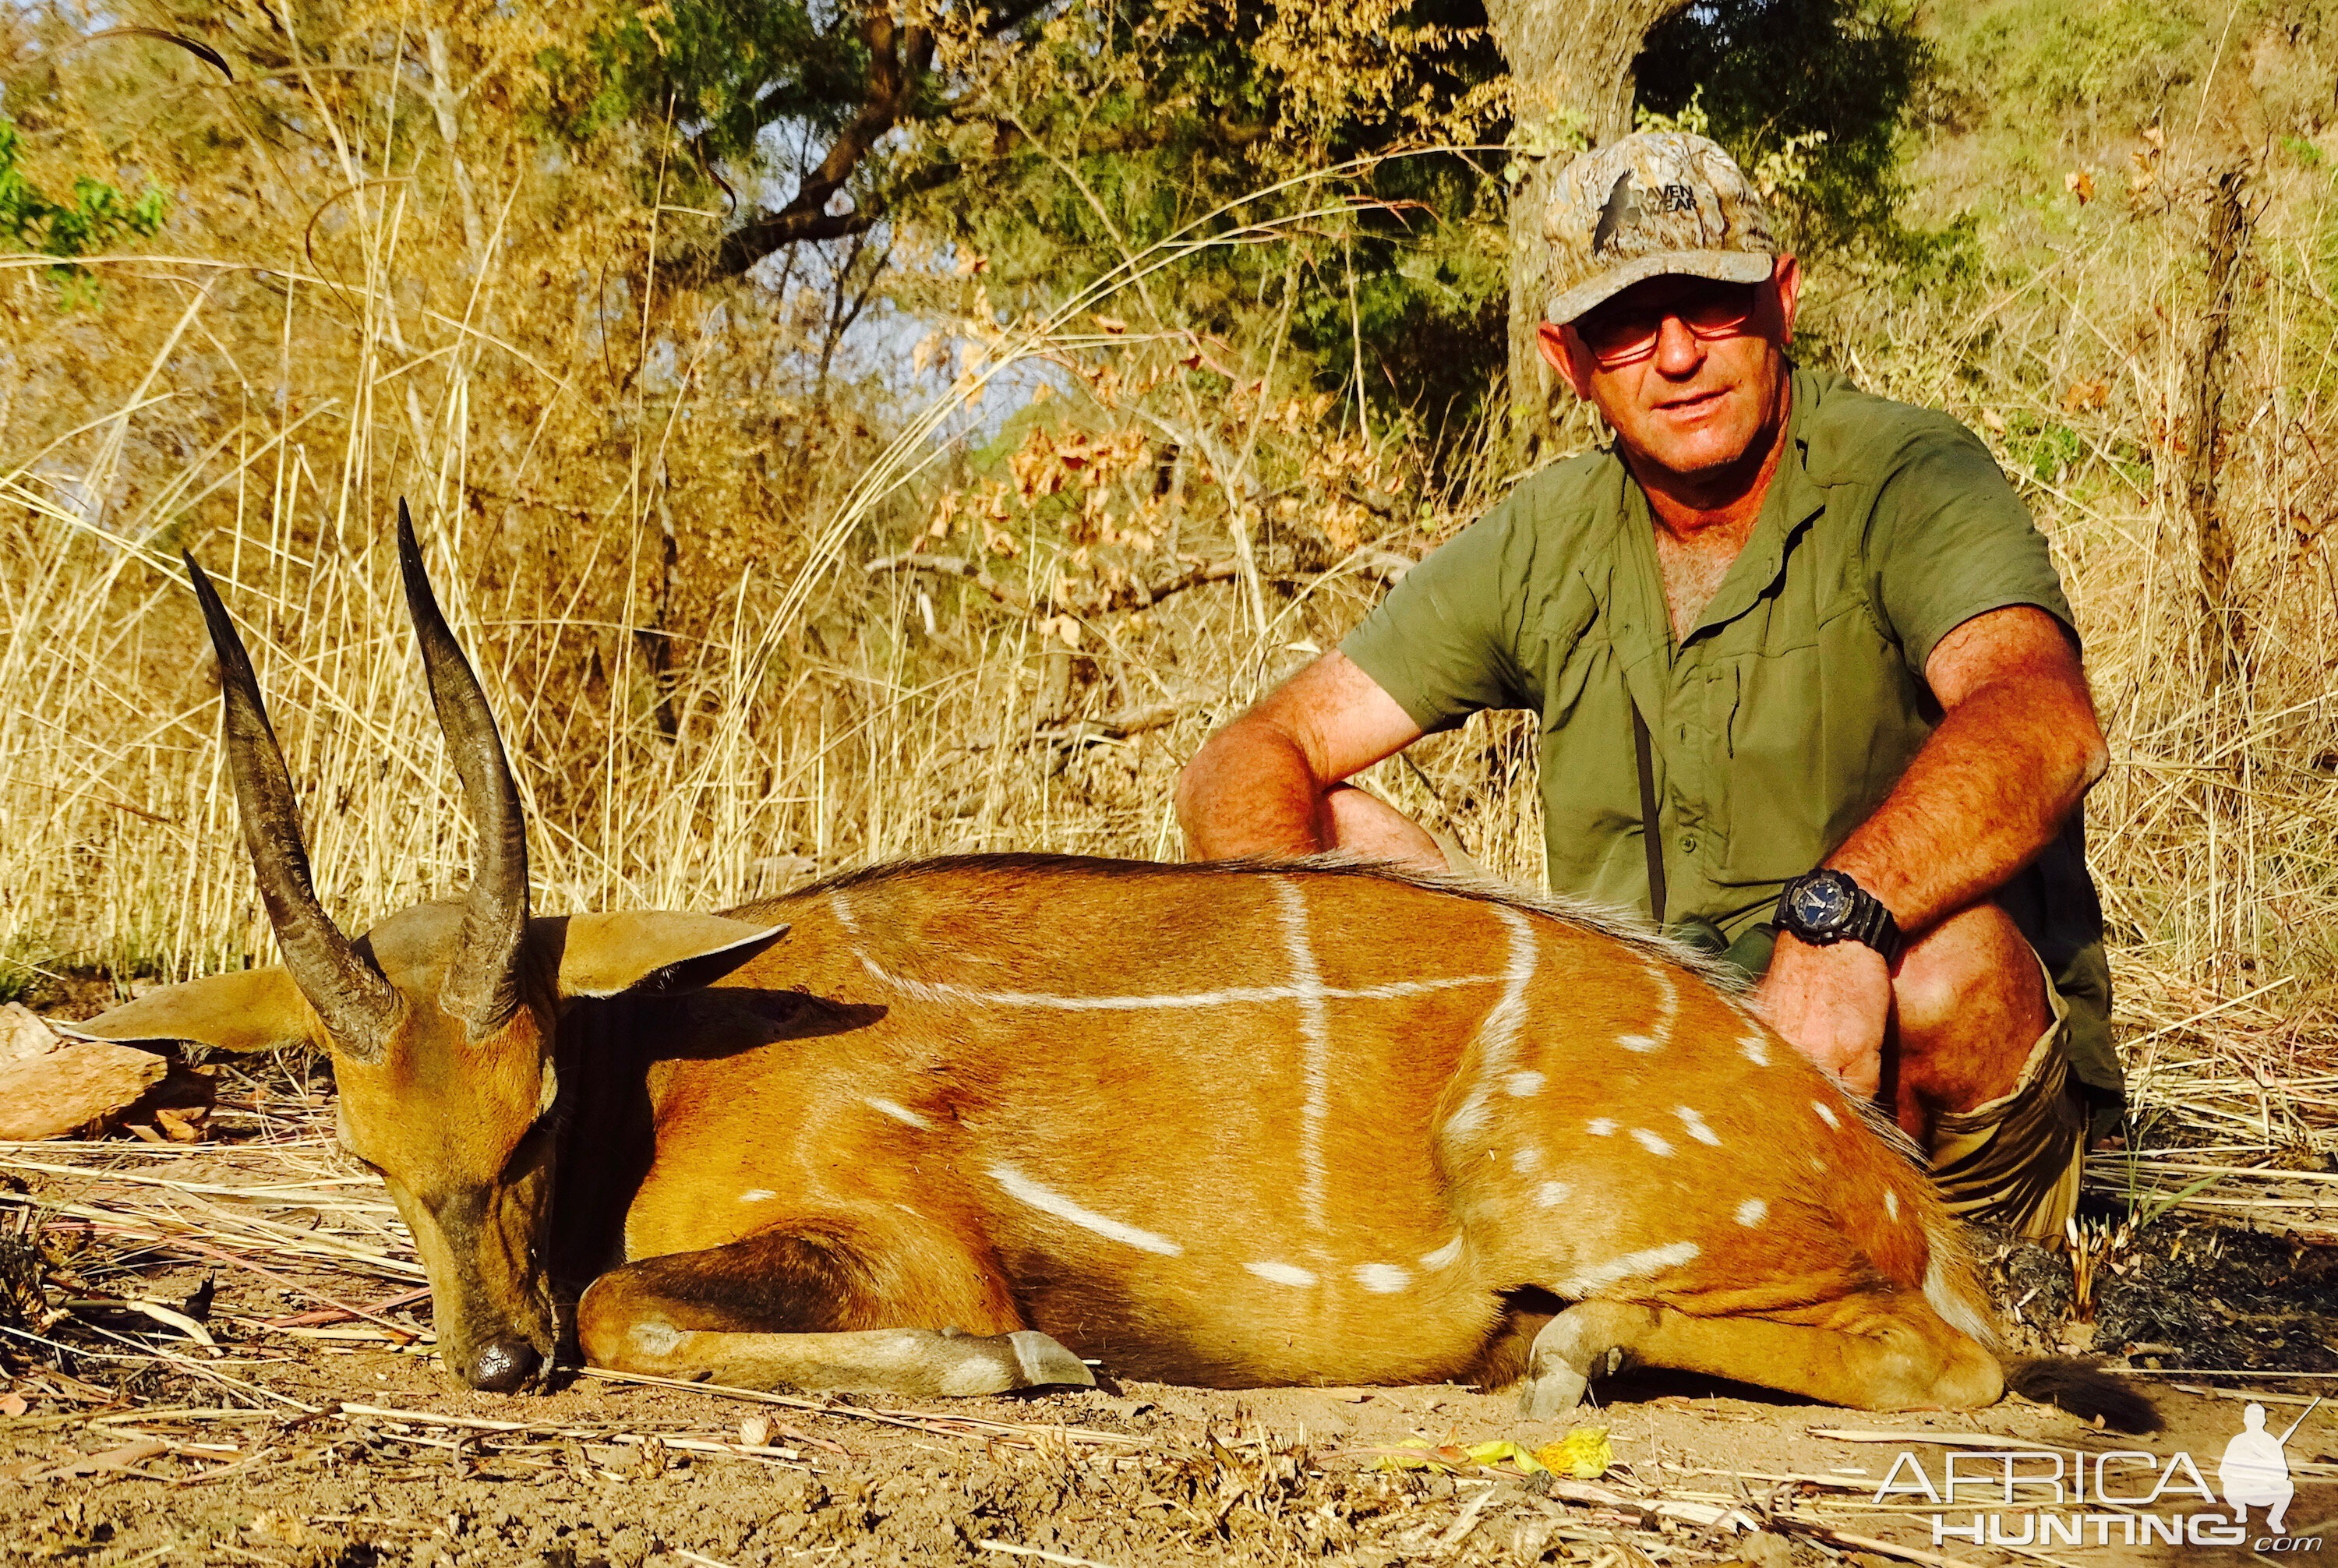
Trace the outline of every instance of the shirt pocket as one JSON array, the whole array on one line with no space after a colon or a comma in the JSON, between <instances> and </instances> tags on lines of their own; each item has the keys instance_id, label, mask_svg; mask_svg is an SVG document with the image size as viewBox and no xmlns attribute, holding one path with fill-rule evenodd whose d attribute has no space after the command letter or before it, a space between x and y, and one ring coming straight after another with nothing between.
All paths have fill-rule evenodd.
<instances>
[{"instance_id":1,"label":"shirt pocket","mask_svg":"<svg viewBox=\"0 0 2338 1568\"><path fill-rule=\"evenodd\" d=\"M1730 886L1776 883L1814 867L1831 847L1822 840L1829 812L1817 734L1825 703L1822 648L1814 642L1770 652L1741 655L1728 662L1725 677L1708 682L1709 722L1724 740L1714 790L1717 834L1723 847L1714 880Z\"/></svg>"}]
</instances>

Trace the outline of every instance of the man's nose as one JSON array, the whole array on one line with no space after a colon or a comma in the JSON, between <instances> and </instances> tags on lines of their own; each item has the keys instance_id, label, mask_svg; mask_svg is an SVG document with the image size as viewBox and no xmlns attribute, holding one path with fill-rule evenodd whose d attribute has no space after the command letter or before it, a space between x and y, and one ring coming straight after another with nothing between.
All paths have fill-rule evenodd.
<instances>
[{"instance_id":1,"label":"man's nose","mask_svg":"<svg viewBox=\"0 0 2338 1568\"><path fill-rule=\"evenodd\" d=\"M1677 316L1665 315L1660 321L1655 360L1655 369L1669 378L1685 378L1695 374L1706 356L1706 346Z\"/></svg>"}]
</instances>

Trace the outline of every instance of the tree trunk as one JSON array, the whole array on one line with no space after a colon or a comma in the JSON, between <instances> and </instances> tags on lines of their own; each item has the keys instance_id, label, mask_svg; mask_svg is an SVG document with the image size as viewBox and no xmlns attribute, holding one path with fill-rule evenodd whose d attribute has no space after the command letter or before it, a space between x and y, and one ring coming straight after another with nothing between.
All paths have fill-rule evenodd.
<instances>
[{"instance_id":1,"label":"tree trunk","mask_svg":"<svg viewBox=\"0 0 2338 1568\"><path fill-rule=\"evenodd\" d=\"M1487 0L1488 17L1511 74L1519 141L1552 145L1571 129L1592 145L1603 144L1629 132L1635 94L1634 66L1647 33L1688 0ZM1557 385L1536 344L1547 293L1542 216L1567 159L1562 155L1524 159L1528 172L1513 189L1509 220L1510 296L1508 354L1514 436L1523 456L1530 457L1553 429L1548 409Z\"/></svg>"}]
</instances>

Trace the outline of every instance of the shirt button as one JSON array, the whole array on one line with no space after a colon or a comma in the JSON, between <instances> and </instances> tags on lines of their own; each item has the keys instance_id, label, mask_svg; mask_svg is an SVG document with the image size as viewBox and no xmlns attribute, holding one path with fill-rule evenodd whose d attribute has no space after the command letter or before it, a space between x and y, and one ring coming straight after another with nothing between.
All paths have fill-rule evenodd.
<instances>
[{"instance_id":1,"label":"shirt button","mask_svg":"<svg viewBox=\"0 0 2338 1568\"><path fill-rule=\"evenodd\" d=\"M1695 854L1699 848L1699 837L1694 833L1686 833L1682 836L1679 846L1685 854Z\"/></svg>"}]
</instances>

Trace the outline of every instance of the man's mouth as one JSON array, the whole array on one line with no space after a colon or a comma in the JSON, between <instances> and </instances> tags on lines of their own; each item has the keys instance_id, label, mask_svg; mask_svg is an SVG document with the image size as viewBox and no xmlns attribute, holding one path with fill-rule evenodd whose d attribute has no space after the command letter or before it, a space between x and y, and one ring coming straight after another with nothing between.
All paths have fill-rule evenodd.
<instances>
[{"instance_id":1,"label":"man's mouth","mask_svg":"<svg viewBox=\"0 0 2338 1568\"><path fill-rule=\"evenodd\" d=\"M1707 411L1721 401L1726 395L1726 389L1712 389L1690 394L1661 402L1656 407L1657 412L1669 415L1699 414Z\"/></svg>"}]
</instances>

